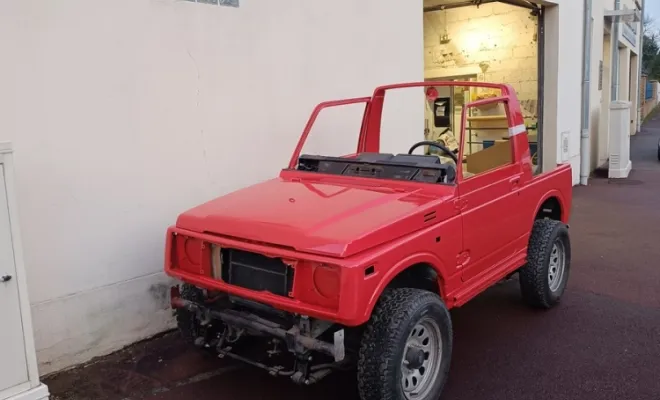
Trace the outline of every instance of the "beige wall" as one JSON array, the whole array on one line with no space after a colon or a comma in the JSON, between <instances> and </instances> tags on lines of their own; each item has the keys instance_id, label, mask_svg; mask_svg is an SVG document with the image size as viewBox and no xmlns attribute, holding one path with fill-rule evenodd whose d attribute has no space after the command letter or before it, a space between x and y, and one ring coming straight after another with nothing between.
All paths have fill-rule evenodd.
<instances>
[{"instance_id":1,"label":"beige wall","mask_svg":"<svg viewBox=\"0 0 660 400\"><path fill-rule=\"evenodd\" d=\"M0 140L14 141L19 203L38 355L42 374L54 371L108 352L172 326L167 301L168 279L162 275L165 229L185 209L233 190L274 176L286 164L308 116L317 101L367 95L379 84L423 79L422 3L389 0L281 1L241 0L239 9L171 0L17 0L0 2ZM423 135L422 111L418 101L400 104L394 119L399 125L399 148L405 150Z\"/></svg>"}]
</instances>

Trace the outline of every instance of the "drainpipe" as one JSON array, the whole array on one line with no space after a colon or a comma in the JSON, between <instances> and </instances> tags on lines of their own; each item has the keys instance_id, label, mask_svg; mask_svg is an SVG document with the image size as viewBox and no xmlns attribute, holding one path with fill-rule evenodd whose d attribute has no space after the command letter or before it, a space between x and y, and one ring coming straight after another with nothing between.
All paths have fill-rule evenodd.
<instances>
[{"instance_id":1,"label":"drainpipe","mask_svg":"<svg viewBox=\"0 0 660 400\"><path fill-rule=\"evenodd\" d=\"M583 47L584 51L583 62L582 102L581 140L580 151L581 160L580 161L580 185L587 185L590 172L591 160L590 125L590 94L591 58L592 36L592 0L584 0L584 24Z\"/></svg>"},{"instance_id":2,"label":"drainpipe","mask_svg":"<svg viewBox=\"0 0 660 400\"><path fill-rule=\"evenodd\" d=\"M641 132L642 120L642 96L641 79L643 68L644 55L643 50L645 30L644 28L645 8L645 0L641 0L641 11L640 34L640 38L638 51L639 67L637 82L637 87L638 97L637 101L638 105L637 114L638 114L636 131L637 133ZM643 92L645 97L645 87Z\"/></svg>"},{"instance_id":3,"label":"drainpipe","mask_svg":"<svg viewBox=\"0 0 660 400\"><path fill-rule=\"evenodd\" d=\"M611 48L612 46L611 55L612 65L611 69L612 73L611 98L612 101L616 101L618 98L619 84L619 47L618 49L619 33L620 28L619 25L619 17L615 17L611 20L613 20L611 32ZM619 11L620 7L620 0L615 0L615 4L614 9Z\"/></svg>"}]
</instances>

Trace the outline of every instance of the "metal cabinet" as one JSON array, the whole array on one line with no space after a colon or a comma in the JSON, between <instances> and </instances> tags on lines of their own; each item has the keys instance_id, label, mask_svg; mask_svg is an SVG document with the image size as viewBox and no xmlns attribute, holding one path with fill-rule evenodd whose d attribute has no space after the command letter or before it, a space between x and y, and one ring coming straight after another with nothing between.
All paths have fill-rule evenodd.
<instances>
[{"instance_id":1,"label":"metal cabinet","mask_svg":"<svg viewBox=\"0 0 660 400\"><path fill-rule=\"evenodd\" d=\"M6 143L0 143L0 400L47 400L49 395L47 387L39 382L32 329L30 306L27 294L19 228L13 186L13 170L11 146Z\"/></svg>"}]
</instances>

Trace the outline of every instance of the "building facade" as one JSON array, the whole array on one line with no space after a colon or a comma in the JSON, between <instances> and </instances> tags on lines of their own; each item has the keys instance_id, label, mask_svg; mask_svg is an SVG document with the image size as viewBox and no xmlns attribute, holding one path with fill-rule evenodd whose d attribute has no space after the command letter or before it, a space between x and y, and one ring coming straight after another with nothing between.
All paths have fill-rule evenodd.
<instances>
[{"instance_id":1,"label":"building facade","mask_svg":"<svg viewBox=\"0 0 660 400\"><path fill-rule=\"evenodd\" d=\"M589 62L591 66L589 131L591 150L589 170L608 165L610 157L614 151L610 142L616 139L617 132L612 131L612 117L610 109L611 102L630 102L629 118L630 122L629 131L620 134L634 135L639 131L641 122L640 83L641 79L642 17L642 2L638 0L592 0L591 14L593 19L591 30L592 43ZM630 163L622 169L629 171Z\"/></svg>"},{"instance_id":2,"label":"building facade","mask_svg":"<svg viewBox=\"0 0 660 400\"><path fill-rule=\"evenodd\" d=\"M618 98L637 99L634 71L639 62L639 23L632 22L614 35L610 32L615 0L593 0L593 37L591 72L590 90L590 123L585 130L582 121L585 0L483 2L479 8L470 1L337 0L333 2L229 0L182 1L170 0L63 0L45 3L37 0L9 0L0 2L0 50L5 61L0 66L0 140L14 143L19 210L40 373L45 374L80 363L173 327L168 301L169 279L162 274L164 232L181 211L209 199L273 176L286 164L312 108L323 100L370 95L375 86L394 82L464 78L512 83L523 101L530 135L536 136L540 169L550 169L559 162L571 162L575 184L579 183L585 131L592 147L590 167L594 167L607 157L606 135L609 88L615 88ZM414 101L401 103L392 119L406 134L388 143L402 152L423 137L423 109ZM612 61L607 37L617 37L616 60ZM607 80L613 65L619 65L616 86ZM634 0L616 0L621 7L635 8ZM348 138L337 138L327 145L349 144Z\"/></svg>"}]
</instances>

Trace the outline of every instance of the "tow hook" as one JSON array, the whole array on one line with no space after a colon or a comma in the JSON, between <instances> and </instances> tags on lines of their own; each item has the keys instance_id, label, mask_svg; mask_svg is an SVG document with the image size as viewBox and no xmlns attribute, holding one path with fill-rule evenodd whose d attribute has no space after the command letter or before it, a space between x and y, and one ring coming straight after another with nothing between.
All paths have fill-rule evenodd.
<instances>
[{"instance_id":1,"label":"tow hook","mask_svg":"<svg viewBox=\"0 0 660 400\"><path fill-rule=\"evenodd\" d=\"M181 299L180 290L178 286L173 286L171 287L170 288L170 307L173 309L183 308L184 307L182 303L180 301Z\"/></svg>"}]
</instances>

